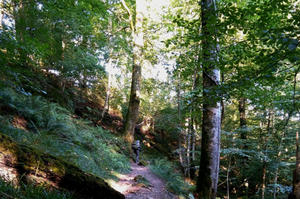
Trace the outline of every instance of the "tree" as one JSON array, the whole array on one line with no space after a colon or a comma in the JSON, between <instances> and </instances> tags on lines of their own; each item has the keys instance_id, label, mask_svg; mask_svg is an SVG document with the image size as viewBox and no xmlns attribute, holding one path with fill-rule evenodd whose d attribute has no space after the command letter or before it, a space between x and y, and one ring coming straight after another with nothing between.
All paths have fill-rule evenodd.
<instances>
[{"instance_id":1,"label":"tree","mask_svg":"<svg viewBox=\"0 0 300 199\"><path fill-rule=\"evenodd\" d=\"M220 99L216 97L214 91L220 86L220 71L217 66L218 58L217 52L218 50L218 41L216 37L216 30L214 27L217 17L216 12L216 2L213 0L202 0L202 33L203 37L202 41L203 51L202 57L203 65L203 99L204 97L203 108L202 133L200 169L197 184L197 191L199 195L199 198L208 199L212 199L216 197L217 191L218 176L219 170L220 148L221 118L221 110Z\"/></svg>"},{"instance_id":2,"label":"tree","mask_svg":"<svg viewBox=\"0 0 300 199\"><path fill-rule=\"evenodd\" d=\"M139 113L140 95L141 73L143 58L142 60L143 54L143 48L144 44L143 37L143 18L144 20L143 12L145 9L145 2L141 0L136 1L135 20L135 25L134 23L132 14L130 10L127 6L124 0L122 0L122 3L129 15L133 42L133 57L132 78L129 103L124 132L125 137L128 142L132 143L134 139L134 131L136 123Z\"/></svg>"}]
</instances>

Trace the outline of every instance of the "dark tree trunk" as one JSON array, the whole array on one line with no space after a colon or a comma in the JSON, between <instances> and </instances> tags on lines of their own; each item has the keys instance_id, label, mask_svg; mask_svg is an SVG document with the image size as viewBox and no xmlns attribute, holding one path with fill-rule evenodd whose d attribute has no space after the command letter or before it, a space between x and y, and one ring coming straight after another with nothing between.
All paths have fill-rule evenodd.
<instances>
[{"instance_id":1,"label":"dark tree trunk","mask_svg":"<svg viewBox=\"0 0 300 199\"><path fill-rule=\"evenodd\" d=\"M246 126L247 125L246 118L246 99L242 97L242 98L239 99L239 107L240 121L241 135L241 139L247 140L245 139L247 139L247 135Z\"/></svg>"},{"instance_id":2,"label":"dark tree trunk","mask_svg":"<svg viewBox=\"0 0 300 199\"><path fill-rule=\"evenodd\" d=\"M220 85L220 71L216 65L218 61L217 51L218 49L218 44L216 36L215 37L216 30L211 22L216 22L216 5L214 0L202 0L202 32L203 38L202 42L203 50L203 95L204 99L203 106L202 133L202 139L201 154L199 175L197 183L197 189L198 197L202 199L216 199L219 169L220 153L220 142L221 120L221 109L220 100L214 91Z\"/></svg>"},{"instance_id":3,"label":"dark tree trunk","mask_svg":"<svg viewBox=\"0 0 300 199\"><path fill-rule=\"evenodd\" d=\"M292 197L290 198L296 199L300 199L300 162L299 145L299 141L298 132L296 132L296 168L293 173L293 191L290 195L289 198Z\"/></svg>"}]
</instances>

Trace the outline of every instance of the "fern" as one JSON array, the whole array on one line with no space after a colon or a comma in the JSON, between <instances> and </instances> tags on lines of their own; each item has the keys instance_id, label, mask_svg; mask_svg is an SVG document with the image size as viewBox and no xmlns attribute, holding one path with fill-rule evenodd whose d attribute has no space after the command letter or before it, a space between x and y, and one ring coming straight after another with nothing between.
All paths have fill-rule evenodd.
<instances>
[{"instance_id":1,"label":"fern","mask_svg":"<svg viewBox=\"0 0 300 199\"><path fill-rule=\"evenodd\" d=\"M29 96L17 92L12 89L0 89L0 106L10 106L13 111L6 114L12 114L5 117L0 117L0 130L13 138L20 143L28 144L43 151L62 158L78 166L86 172L91 173L106 178L114 178L111 171L122 172L127 172L130 168L129 159L124 155L128 149L126 144L123 140L112 135L108 132L99 127L90 126L91 122L86 120L73 119L70 112L55 103L50 103L41 97ZM10 122L10 118L17 114L22 115L28 122L28 127L31 132L27 132L13 127Z\"/></svg>"}]
</instances>

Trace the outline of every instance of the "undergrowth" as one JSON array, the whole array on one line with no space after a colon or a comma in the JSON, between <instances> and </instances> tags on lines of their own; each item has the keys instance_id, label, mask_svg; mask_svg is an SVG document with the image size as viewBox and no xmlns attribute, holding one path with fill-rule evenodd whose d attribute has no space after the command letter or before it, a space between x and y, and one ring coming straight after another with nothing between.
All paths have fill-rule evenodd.
<instances>
[{"instance_id":1,"label":"undergrowth","mask_svg":"<svg viewBox=\"0 0 300 199\"><path fill-rule=\"evenodd\" d=\"M75 197L71 195L71 194L67 192L63 192L56 190L48 190L44 188L46 187L42 187L31 185L27 185L23 184L18 187L16 187L11 184L4 181L0 178L0 198L3 199L74 199Z\"/></svg>"},{"instance_id":2,"label":"undergrowth","mask_svg":"<svg viewBox=\"0 0 300 199\"><path fill-rule=\"evenodd\" d=\"M115 136L99 127L94 127L89 120L76 119L74 115L66 109L55 103L51 103L42 97L32 95L9 88L0 88L0 109L3 113L0 117L0 130L4 133L10 136L15 140L20 143L29 145L42 151L54 155L74 164L86 172L96 175L105 179L115 178L111 171L122 173L128 172L130 168L129 159L126 157L128 149L123 139ZM17 116L25 121L26 127L21 128L12 125Z\"/></svg>"},{"instance_id":3,"label":"undergrowth","mask_svg":"<svg viewBox=\"0 0 300 199\"><path fill-rule=\"evenodd\" d=\"M160 157L151 157L150 160L150 167L151 171L161 178L166 182L167 188L169 191L177 195L181 195L186 196L191 192L193 187L184 181L184 179L180 172L176 172L176 166L170 161L166 158Z\"/></svg>"}]
</instances>

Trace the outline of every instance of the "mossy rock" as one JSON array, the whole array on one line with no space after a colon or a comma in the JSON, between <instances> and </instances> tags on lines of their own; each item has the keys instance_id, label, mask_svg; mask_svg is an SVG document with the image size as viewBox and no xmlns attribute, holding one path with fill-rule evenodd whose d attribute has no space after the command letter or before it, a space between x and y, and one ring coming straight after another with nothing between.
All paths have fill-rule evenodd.
<instances>
[{"instance_id":1,"label":"mossy rock","mask_svg":"<svg viewBox=\"0 0 300 199\"><path fill-rule=\"evenodd\" d=\"M67 190L82 198L94 199L98 198L117 199L122 199L126 197L110 187L103 179L84 172L77 167L56 157L39 151L28 146L18 144L9 137L0 132L0 162L2 162L1 169L8 171L4 174L16 182L24 181L25 183L30 182L52 186L56 188Z\"/></svg>"},{"instance_id":2,"label":"mossy rock","mask_svg":"<svg viewBox=\"0 0 300 199\"><path fill-rule=\"evenodd\" d=\"M140 159L139 165L144 166L145 166L149 165L149 161L141 160Z\"/></svg>"},{"instance_id":3,"label":"mossy rock","mask_svg":"<svg viewBox=\"0 0 300 199\"><path fill-rule=\"evenodd\" d=\"M151 186L151 183L144 177L140 175L136 175L134 179L135 183L136 186L145 187L147 188Z\"/></svg>"}]
</instances>

